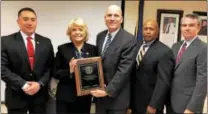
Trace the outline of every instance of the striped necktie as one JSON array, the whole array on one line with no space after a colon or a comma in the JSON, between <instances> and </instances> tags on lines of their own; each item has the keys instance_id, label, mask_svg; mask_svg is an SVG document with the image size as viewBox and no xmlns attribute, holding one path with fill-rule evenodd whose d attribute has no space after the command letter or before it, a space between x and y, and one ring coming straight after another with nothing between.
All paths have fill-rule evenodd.
<instances>
[{"instance_id":1,"label":"striped necktie","mask_svg":"<svg viewBox=\"0 0 208 114\"><path fill-rule=\"evenodd\" d=\"M137 57L139 64L140 64L145 53L145 49L148 45L147 44L143 44L140 49L138 56L138 59Z\"/></svg>"},{"instance_id":2,"label":"striped necktie","mask_svg":"<svg viewBox=\"0 0 208 114\"><path fill-rule=\"evenodd\" d=\"M111 39L112 37L110 33L109 32L107 40L103 49L101 56L102 56L103 58L104 54L109 46L110 42L111 44Z\"/></svg>"}]
</instances>

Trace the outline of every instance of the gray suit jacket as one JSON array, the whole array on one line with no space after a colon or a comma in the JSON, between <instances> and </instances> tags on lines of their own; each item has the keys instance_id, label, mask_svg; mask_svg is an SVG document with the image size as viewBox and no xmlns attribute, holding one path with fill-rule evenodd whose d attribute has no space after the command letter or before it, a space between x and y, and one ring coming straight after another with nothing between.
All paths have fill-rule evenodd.
<instances>
[{"instance_id":1,"label":"gray suit jacket","mask_svg":"<svg viewBox=\"0 0 208 114\"><path fill-rule=\"evenodd\" d=\"M123 109L128 107L130 98L130 75L136 55L135 50L136 52L136 45L137 39L132 35L126 31L121 28L118 32L109 46L102 59L103 68L106 87L106 91L111 97L107 96L102 98L98 98L97 100L97 104L96 106L109 109ZM105 30L97 35L97 41L96 41L98 48L98 52L100 56L102 52L102 48L106 34L107 34L107 30Z\"/></svg>"},{"instance_id":2,"label":"gray suit jacket","mask_svg":"<svg viewBox=\"0 0 208 114\"><path fill-rule=\"evenodd\" d=\"M175 67L174 76L172 84L171 97L171 103L173 111L177 113L182 113L186 109L188 109L196 113L198 112L202 112L203 108L204 101L207 93L207 47L206 43L204 43L198 38L192 42L183 54L182 57L176 65ZM182 41L173 45L172 50L173 48L174 55L176 59L176 57L181 45L182 45L183 41Z\"/></svg>"}]
</instances>

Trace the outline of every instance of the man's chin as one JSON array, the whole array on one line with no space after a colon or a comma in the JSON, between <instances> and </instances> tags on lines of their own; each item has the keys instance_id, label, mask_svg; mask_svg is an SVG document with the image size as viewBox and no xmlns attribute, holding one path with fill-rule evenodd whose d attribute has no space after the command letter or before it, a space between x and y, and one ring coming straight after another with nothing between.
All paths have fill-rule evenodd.
<instances>
[{"instance_id":1,"label":"man's chin","mask_svg":"<svg viewBox=\"0 0 208 114\"><path fill-rule=\"evenodd\" d=\"M23 32L29 36L33 34L35 32L33 31L32 31Z\"/></svg>"},{"instance_id":2,"label":"man's chin","mask_svg":"<svg viewBox=\"0 0 208 114\"><path fill-rule=\"evenodd\" d=\"M144 38L145 43L146 42L149 42L153 40L153 38Z\"/></svg>"},{"instance_id":3,"label":"man's chin","mask_svg":"<svg viewBox=\"0 0 208 114\"><path fill-rule=\"evenodd\" d=\"M119 28L114 27L110 27L107 29L111 32L113 32L117 30Z\"/></svg>"}]
</instances>

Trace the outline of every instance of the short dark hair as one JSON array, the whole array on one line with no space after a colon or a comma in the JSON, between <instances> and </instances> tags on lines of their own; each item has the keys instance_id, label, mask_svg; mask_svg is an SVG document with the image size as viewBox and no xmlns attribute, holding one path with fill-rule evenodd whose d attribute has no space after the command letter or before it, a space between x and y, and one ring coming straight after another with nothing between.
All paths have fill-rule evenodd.
<instances>
[{"instance_id":1,"label":"short dark hair","mask_svg":"<svg viewBox=\"0 0 208 114\"><path fill-rule=\"evenodd\" d=\"M28 11L32 12L37 16L35 11L31 8L27 7L20 9L18 13L18 18L23 11Z\"/></svg>"},{"instance_id":2,"label":"short dark hair","mask_svg":"<svg viewBox=\"0 0 208 114\"><path fill-rule=\"evenodd\" d=\"M181 20L184 18L188 18L195 19L197 20L199 25L201 26L201 20L197 14L193 13L194 14L186 14Z\"/></svg>"}]
</instances>

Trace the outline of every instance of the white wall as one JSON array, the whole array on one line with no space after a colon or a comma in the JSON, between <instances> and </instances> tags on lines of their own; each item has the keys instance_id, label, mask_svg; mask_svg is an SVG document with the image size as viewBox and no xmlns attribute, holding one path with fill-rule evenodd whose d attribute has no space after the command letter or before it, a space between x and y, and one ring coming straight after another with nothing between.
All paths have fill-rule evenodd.
<instances>
[{"instance_id":1,"label":"white wall","mask_svg":"<svg viewBox=\"0 0 208 114\"><path fill-rule=\"evenodd\" d=\"M38 26L36 32L51 39L54 49L55 53L57 50L57 46L64 43L69 42L68 38L66 35L66 31L69 21L73 18L78 16L86 20L90 34L89 40L88 42L92 44L95 44L96 36L97 33L105 29L106 29L106 27L104 21L104 14L106 10L106 9L109 5L114 4L121 6L121 1L2 1L1 4L1 36L7 35L15 32L19 30L19 28L16 22L17 16L18 11L22 8L25 7L30 7L34 9L36 11L38 19ZM4 91L5 85L1 81L1 101L4 101Z\"/></svg>"}]
</instances>

